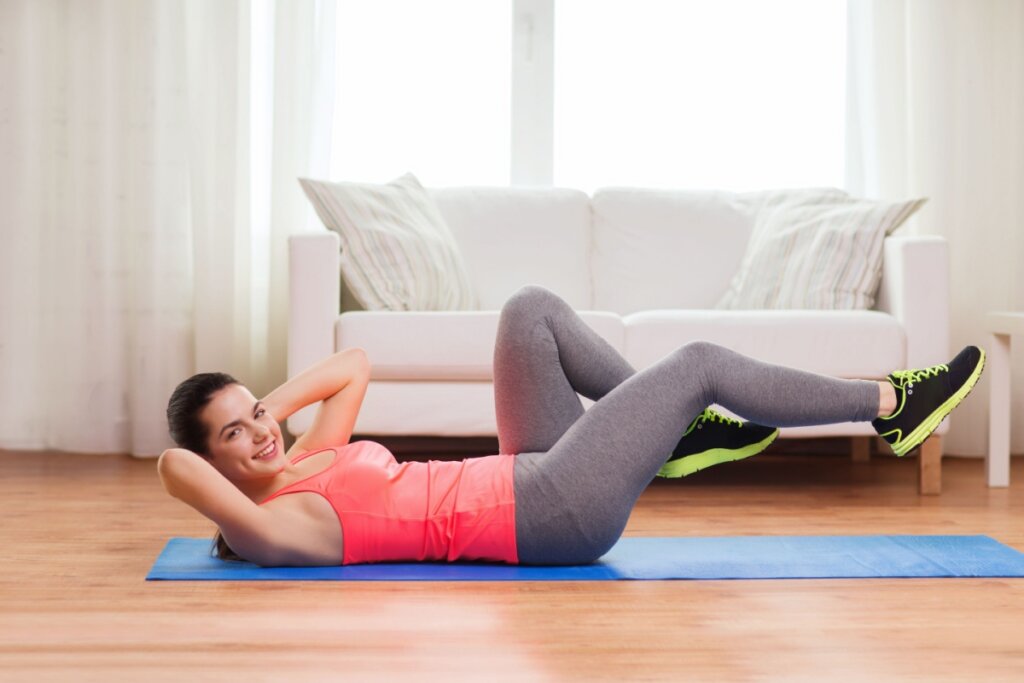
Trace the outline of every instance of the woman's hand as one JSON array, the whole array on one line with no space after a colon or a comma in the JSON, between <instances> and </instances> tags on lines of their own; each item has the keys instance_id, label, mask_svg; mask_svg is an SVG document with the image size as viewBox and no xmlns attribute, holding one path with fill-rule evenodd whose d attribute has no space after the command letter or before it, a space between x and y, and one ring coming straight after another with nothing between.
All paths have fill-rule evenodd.
<instances>
[{"instance_id":1,"label":"woman's hand","mask_svg":"<svg viewBox=\"0 0 1024 683\"><path fill-rule=\"evenodd\" d=\"M276 419L282 420L297 410L318 400L322 400L311 425L296 441L289 451L299 453L322 447L343 446L349 443L369 382L370 364L364 351L359 348L350 348L339 352L316 364L269 394L264 400L264 404ZM284 417L278 418L278 409Z\"/></svg>"}]
</instances>

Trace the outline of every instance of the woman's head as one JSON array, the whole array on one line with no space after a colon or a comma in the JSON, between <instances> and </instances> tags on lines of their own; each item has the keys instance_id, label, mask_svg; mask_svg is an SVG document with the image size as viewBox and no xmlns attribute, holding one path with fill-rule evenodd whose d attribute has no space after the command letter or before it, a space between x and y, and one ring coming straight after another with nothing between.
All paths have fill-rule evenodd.
<instances>
[{"instance_id":1,"label":"woman's head","mask_svg":"<svg viewBox=\"0 0 1024 683\"><path fill-rule=\"evenodd\" d=\"M247 388L230 375L223 373L199 373L185 380L173 392L167 407L167 417L170 435L178 446L192 451L205 458L228 479L235 483L271 477L282 471L286 463L283 453L283 439L280 426L266 408L252 394Z\"/></svg>"},{"instance_id":2,"label":"woman's head","mask_svg":"<svg viewBox=\"0 0 1024 683\"><path fill-rule=\"evenodd\" d=\"M192 451L205 458L228 479L234 482L272 476L284 469L283 440L278 423L244 385L226 373L199 373L185 380L173 392L167 407L167 419L171 437L179 447ZM219 530L214 539L214 553L223 560L243 560L228 546ZM270 456L262 457L257 455L273 443Z\"/></svg>"}]
</instances>

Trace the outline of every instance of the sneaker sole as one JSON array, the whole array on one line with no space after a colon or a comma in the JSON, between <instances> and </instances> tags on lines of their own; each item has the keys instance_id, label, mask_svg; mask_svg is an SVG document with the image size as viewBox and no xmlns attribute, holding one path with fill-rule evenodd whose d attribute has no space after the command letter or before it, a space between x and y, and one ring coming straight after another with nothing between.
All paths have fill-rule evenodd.
<instances>
[{"instance_id":1,"label":"sneaker sole","mask_svg":"<svg viewBox=\"0 0 1024 683\"><path fill-rule=\"evenodd\" d=\"M779 433L778 428L762 441L737 450L717 448L697 454L690 455L664 464L657 476L668 478L679 478L720 463L740 460L755 455L763 450L776 439Z\"/></svg>"},{"instance_id":2,"label":"sneaker sole","mask_svg":"<svg viewBox=\"0 0 1024 683\"><path fill-rule=\"evenodd\" d=\"M901 457L918 446L934 432L948 414L952 412L971 391L977 382L985 366L986 356L983 349L979 349L981 353L980 361L963 386L959 389L927 418L923 421L904 439L897 444L891 445L896 456Z\"/></svg>"}]
</instances>

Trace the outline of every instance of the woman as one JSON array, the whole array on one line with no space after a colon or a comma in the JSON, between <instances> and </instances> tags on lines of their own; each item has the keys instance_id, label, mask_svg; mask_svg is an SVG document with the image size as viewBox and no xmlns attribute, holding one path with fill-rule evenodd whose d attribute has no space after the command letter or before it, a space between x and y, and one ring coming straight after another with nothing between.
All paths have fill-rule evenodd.
<instances>
[{"instance_id":1,"label":"woman","mask_svg":"<svg viewBox=\"0 0 1024 683\"><path fill-rule=\"evenodd\" d=\"M869 420L898 456L918 446L971 390L984 368L984 351L969 345L947 365L893 372L883 381L840 379L762 362L702 340L685 344L638 373L555 293L529 284L514 294L501 310L494 356L494 385L500 454L449 462L397 462L386 448L371 441L348 442L369 380L369 363L362 349L345 349L299 374L259 401L235 379L219 373L195 375L176 389L167 409L171 434L180 447L163 452L157 468L168 491L217 523L219 556L239 557L264 566L331 565L400 560L482 560L526 564L586 564L604 555L619 538L638 497L656 475L678 476L715 463L745 457L763 449L779 430L724 418L706 408L715 403L754 421L781 427ZM296 410L323 399L311 428L284 455L280 423ZM596 402L585 412L576 392Z\"/></svg>"}]
</instances>

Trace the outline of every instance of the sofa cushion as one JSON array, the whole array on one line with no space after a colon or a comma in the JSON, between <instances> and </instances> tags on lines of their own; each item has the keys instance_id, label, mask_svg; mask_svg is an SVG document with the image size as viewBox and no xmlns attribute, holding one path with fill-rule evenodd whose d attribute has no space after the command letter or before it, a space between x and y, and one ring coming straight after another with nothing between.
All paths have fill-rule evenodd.
<instances>
[{"instance_id":1,"label":"sofa cushion","mask_svg":"<svg viewBox=\"0 0 1024 683\"><path fill-rule=\"evenodd\" d=\"M805 188L752 193L741 196L741 201L748 201L756 218L755 225L740 266L716 307L720 309L869 309L873 307L881 275L883 241L924 203L925 199L894 202L855 198L836 188Z\"/></svg>"},{"instance_id":2,"label":"sofa cushion","mask_svg":"<svg viewBox=\"0 0 1024 683\"><path fill-rule=\"evenodd\" d=\"M764 361L833 376L848 378L881 379L894 370L904 367L906 340L903 328L894 316L878 311L820 311L798 310L760 311L660 310L635 313L625 317L625 357L638 369L648 367L685 342L700 340L712 342Z\"/></svg>"},{"instance_id":3,"label":"sofa cushion","mask_svg":"<svg viewBox=\"0 0 1024 683\"><path fill-rule=\"evenodd\" d=\"M515 291L527 284L537 284L552 289L577 310L591 309L591 283L588 257L591 237L589 197L580 190L552 188L495 187L431 188L431 193L459 245L479 300L479 310L498 310Z\"/></svg>"},{"instance_id":4,"label":"sofa cushion","mask_svg":"<svg viewBox=\"0 0 1024 683\"><path fill-rule=\"evenodd\" d=\"M360 347L367 351L371 365L371 380L493 380L493 357L500 311L471 311L377 312L351 311L339 316L335 328L335 350L352 347ZM609 312L579 311L580 318L619 351L623 348L624 330L622 317Z\"/></svg>"},{"instance_id":5,"label":"sofa cushion","mask_svg":"<svg viewBox=\"0 0 1024 683\"><path fill-rule=\"evenodd\" d=\"M746 206L738 202L736 194L722 191L686 191L622 188L603 188L595 191L592 201L594 232L594 246L591 259L594 293L593 309L613 311L622 315L652 309L710 309L718 301L738 267L754 222Z\"/></svg>"},{"instance_id":6,"label":"sofa cushion","mask_svg":"<svg viewBox=\"0 0 1024 683\"><path fill-rule=\"evenodd\" d=\"M408 173L388 184L329 182L300 178L300 184L325 226L341 236L341 270L347 287L364 309L374 311L437 310L476 310L477 301L458 245L432 199L413 174Z\"/></svg>"},{"instance_id":7,"label":"sofa cushion","mask_svg":"<svg viewBox=\"0 0 1024 683\"><path fill-rule=\"evenodd\" d=\"M355 425L358 435L377 435L402 436L421 435L459 437L482 436L493 437L497 431L493 384L488 381L417 381L413 382L371 381L368 386Z\"/></svg>"}]
</instances>

